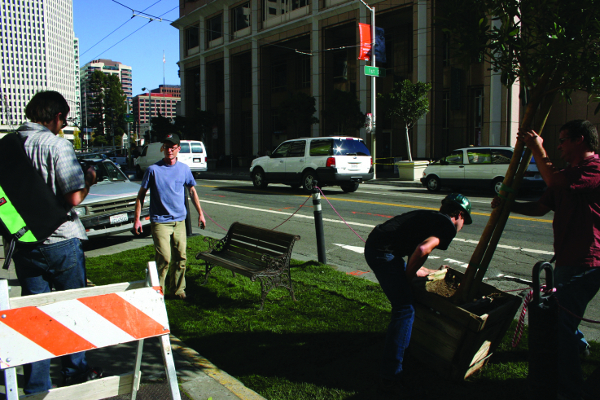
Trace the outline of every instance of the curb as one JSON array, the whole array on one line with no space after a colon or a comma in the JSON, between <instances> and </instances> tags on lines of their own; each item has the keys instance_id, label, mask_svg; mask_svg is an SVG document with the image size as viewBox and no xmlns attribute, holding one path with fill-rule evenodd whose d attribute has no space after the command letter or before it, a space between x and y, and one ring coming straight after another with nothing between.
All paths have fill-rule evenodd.
<instances>
[{"instance_id":1,"label":"curb","mask_svg":"<svg viewBox=\"0 0 600 400\"><path fill-rule=\"evenodd\" d=\"M234 395L241 400L267 400L245 386L235 378L231 376L224 371L218 368L207 359L194 350L186 346L185 343L170 333L170 340L172 349L180 356L199 369L205 374L230 391ZM180 385L185 387L186 384ZM193 397L189 393L188 396Z\"/></svg>"}]
</instances>

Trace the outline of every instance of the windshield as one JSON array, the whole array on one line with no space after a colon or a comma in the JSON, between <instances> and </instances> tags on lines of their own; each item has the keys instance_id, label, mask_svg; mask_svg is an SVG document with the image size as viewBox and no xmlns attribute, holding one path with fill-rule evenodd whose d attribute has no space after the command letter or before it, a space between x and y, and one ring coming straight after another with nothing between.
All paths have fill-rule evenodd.
<instances>
[{"instance_id":1,"label":"windshield","mask_svg":"<svg viewBox=\"0 0 600 400\"><path fill-rule=\"evenodd\" d=\"M109 161L104 161L81 160L82 169L85 171L91 165L93 166L96 172L97 182L106 182L127 181L128 179L126 175L113 163Z\"/></svg>"},{"instance_id":2,"label":"windshield","mask_svg":"<svg viewBox=\"0 0 600 400\"><path fill-rule=\"evenodd\" d=\"M333 139L312 139L310 146L310 156L317 156L323 155L332 156L349 155L366 156L370 156L370 152L362 140L357 140L354 138L342 138L340 139L337 138Z\"/></svg>"}]
</instances>

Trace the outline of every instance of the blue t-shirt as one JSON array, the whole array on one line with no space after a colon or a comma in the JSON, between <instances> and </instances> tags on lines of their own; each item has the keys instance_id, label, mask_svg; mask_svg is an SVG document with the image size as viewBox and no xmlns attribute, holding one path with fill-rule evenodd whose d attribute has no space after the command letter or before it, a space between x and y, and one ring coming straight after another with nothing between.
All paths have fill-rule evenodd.
<instances>
[{"instance_id":1,"label":"blue t-shirt","mask_svg":"<svg viewBox=\"0 0 600 400\"><path fill-rule=\"evenodd\" d=\"M165 165L164 159L148 167L142 181L141 186L146 189L150 189L150 218L152 222L162 223L183 221L186 217L185 197L186 193L183 187L192 187L197 184L190 169L185 163L177 162L173 165Z\"/></svg>"}]
</instances>

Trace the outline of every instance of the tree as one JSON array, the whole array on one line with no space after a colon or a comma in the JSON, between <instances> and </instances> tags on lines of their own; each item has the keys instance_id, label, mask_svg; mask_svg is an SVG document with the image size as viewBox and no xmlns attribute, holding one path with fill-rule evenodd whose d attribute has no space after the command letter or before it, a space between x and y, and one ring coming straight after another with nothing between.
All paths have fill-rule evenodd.
<instances>
[{"instance_id":1,"label":"tree","mask_svg":"<svg viewBox=\"0 0 600 400\"><path fill-rule=\"evenodd\" d=\"M333 124L336 128L336 133L344 134L348 128L354 130L361 128L365 122L365 114L360 111L360 102L353 93L348 92L335 89L331 95L327 97L324 109L322 112L328 124Z\"/></svg>"},{"instance_id":2,"label":"tree","mask_svg":"<svg viewBox=\"0 0 600 400\"><path fill-rule=\"evenodd\" d=\"M598 72L600 65L600 8L595 0L576 0L570 1L550 0L456 0L452 2L439 2L439 22L456 46L457 54L469 57L482 57L489 62L493 70L500 73L503 84L511 85L518 79L527 94L527 104L520 125L522 129L534 128L541 134L547 117L557 94L569 102L572 92L579 90L587 91L590 100L598 101L600 97ZM486 271L507 219L518 186L532 154L528 149L521 158L524 147L521 141L517 141L513 157L504 181L504 186L511 189L501 191L501 195L507 198L500 207L494 209L472 258L456 298L466 300L473 296Z\"/></svg>"},{"instance_id":3,"label":"tree","mask_svg":"<svg viewBox=\"0 0 600 400\"><path fill-rule=\"evenodd\" d=\"M394 84L394 88L390 93L384 94L379 94L378 98L382 100L383 110L386 115L392 119L397 118L404 123L407 147L409 161L413 161L411 153L411 149L409 135L409 130L414 124L419 119L429 111L429 102L427 94L431 89L431 84L419 82L413 83L407 79L402 82Z\"/></svg>"},{"instance_id":4,"label":"tree","mask_svg":"<svg viewBox=\"0 0 600 400\"><path fill-rule=\"evenodd\" d=\"M157 141L162 141L167 134L172 133L176 130L175 126L171 123L170 119L165 117L159 112L157 117L152 117L152 133L156 138ZM175 132L179 134L181 132Z\"/></svg>"},{"instance_id":5,"label":"tree","mask_svg":"<svg viewBox=\"0 0 600 400\"><path fill-rule=\"evenodd\" d=\"M79 135L80 131L80 130L76 128L73 133L74 139L73 143L74 149L81 149L81 140Z\"/></svg>"},{"instance_id":6,"label":"tree","mask_svg":"<svg viewBox=\"0 0 600 400\"><path fill-rule=\"evenodd\" d=\"M98 70L97 70L92 73L90 79L88 89L90 93L90 98L89 102L90 106L89 127L91 127L96 135L104 135L105 131L104 128L104 90L106 78L105 74Z\"/></svg>"},{"instance_id":7,"label":"tree","mask_svg":"<svg viewBox=\"0 0 600 400\"><path fill-rule=\"evenodd\" d=\"M121 81L117 75L108 75L105 80L104 93L104 107L105 111L104 120L105 125L108 130L108 136L114 136L115 142L122 142L122 136L126 130L125 114L127 109L126 102L126 97L122 89Z\"/></svg>"},{"instance_id":8,"label":"tree","mask_svg":"<svg viewBox=\"0 0 600 400\"><path fill-rule=\"evenodd\" d=\"M297 92L293 93L290 93L287 99L282 102L279 107L279 116L288 128L297 127L302 131L306 131L313 124L319 123L319 119L314 116L316 109L316 100L314 97L302 92Z\"/></svg>"}]
</instances>

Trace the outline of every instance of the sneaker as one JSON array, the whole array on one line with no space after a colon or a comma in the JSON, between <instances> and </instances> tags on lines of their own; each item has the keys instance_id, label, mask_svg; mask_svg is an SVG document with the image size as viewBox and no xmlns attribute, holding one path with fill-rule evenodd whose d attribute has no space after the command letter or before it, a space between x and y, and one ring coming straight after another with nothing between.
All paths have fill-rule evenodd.
<instances>
[{"instance_id":1,"label":"sneaker","mask_svg":"<svg viewBox=\"0 0 600 400\"><path fill-rule=\"evenodd\" d=\"M178 299L185 300L190 298L191 297L187 296L185 292L184 292L180 294L170 294L165 296L166 299Z\"/></svg>"},{"instance_id":2,"label":"sneaker","mask_svg":"<svg viewBox=\"0 0 600 400\"><path fill-rule=\"evenodd\" d=\"M590 356L591 354L591 347L589 343L586 343L586 346L580 351L580 355L584 358L586 358Z\"/></svg>"},{"instance_id":3,"label":"sneaker","mask_svg":"<svg viewBox=\"0 0 600 400\"><path fill-rule=\"evenodd\" d=\"M98 379L103 377L103 369L96 367L93 368L89 367L86 371L79 372L73 375L68 376L63 374L63 382L62 386L67 386L75 384L83 383L88 381Z\"/></svg>"}]
</instances>

